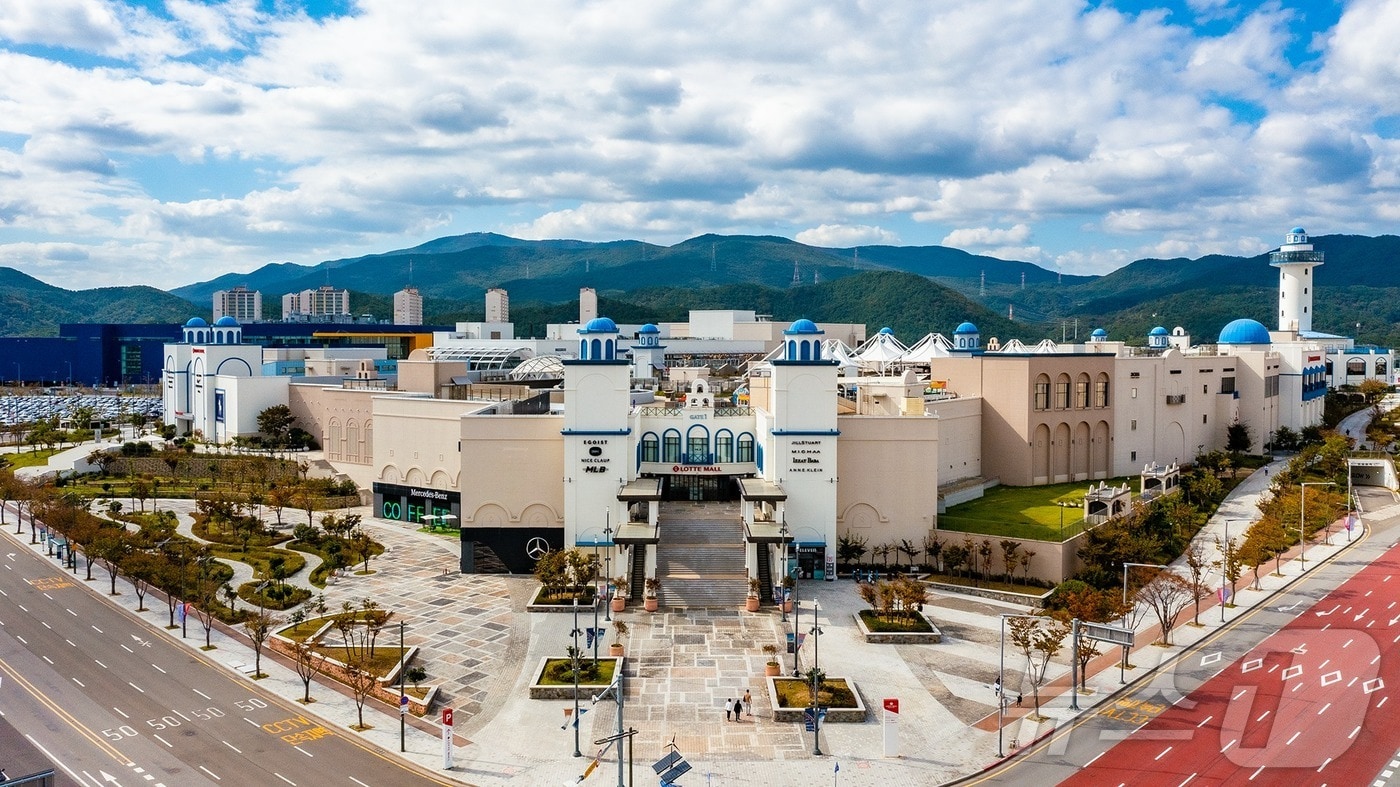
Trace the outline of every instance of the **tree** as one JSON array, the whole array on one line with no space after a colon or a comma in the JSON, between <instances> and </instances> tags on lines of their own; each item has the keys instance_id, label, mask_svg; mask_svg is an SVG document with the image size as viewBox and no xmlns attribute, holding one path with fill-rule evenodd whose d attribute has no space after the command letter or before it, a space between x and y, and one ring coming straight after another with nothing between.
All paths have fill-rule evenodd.
<instances>
[{"instance_id":1,"label":"tree","mask_svg":"<svg viewBox=\"0 0 1400 787\"><path fill-rule=\"evenodd\" d=\"M422 665L413 665L406 670L405 674L405 678L414 685L416 690L421 688L420 683L427 678L427 671ZM776 654L776 646L769 645L768 647L774 648Z\"/></svg>"},{"instance_id":2,"label":"tree","mask_svg":"<svg viewBox=\"0 0 1400 787\"><path fill-rule=\"evenodd\" d=\"M326 657L314 648L313 643L307 642L296 643L296 647L293 654L296 671L304 685L304 694L303 703L309 703L313 701L309 695L309 685L314 676L322 669Z\"/></svg>"},{"instance_id":3,"label":"tree","mask_svg":"<svg viewBox=\"0 0 1400 787\"><path fill-rule=\"evenodd\" d=\"M1171 645L1171 633L1175 625L1176 616L1192 601L1192 593L1189 583L1182 577L1169 571L1162 571L1138 592L1136 597L1151 609L1157 620L1162 632L1162 642L1167 645Z\"/></svg>"},{"instance_id":4,"label":"tree","mask_svg":"<svg viewBox=\"0 0 1400 787\"><path fill-rule=\"evenodd\" d=\"M984 576L990 574L990 560L993 550L993 546L990 540L984 538L977 544L977 552L982 570Z\"/></svg>"},{"instance_id":5,"label":"tree","mask_svg":"<svg viewBox=\"0 0 1400 787\"><path fill-rule=\"evenodd\" d=\"M945 545L936 532L925 536L923 546L923 551L931 559L932 565L931 567L934 572L942 572L942 555Z\"/></svg>"},{"instance_id":6,"label":"tree","mask_svg":"<svg viewBox=\"0 0 1400 787\"><path fill-rule=\"evenodd\" d=\"M914 560L922 551L920 547L915 546L912 542L907 539L902 539L897 548L899 552L909 559L909 570L913 571Z\"/></svg>"},{"instance_id":7,"label":"tree","mask_svg":"<svg viewBox=\"0 0 1400 787\"><path fill-rule=\"evenodd\" d=\"M1012 581L1012 573L1018 562L1017 553L1022 545L1018 542L1010 539L1004 539L999 542L1002 555L1005 579L1009 585Z\"/></svg>"},{"instance_id":8,"label":"tree","mask_svg":"<svg viewBox=\"0 0 1400 787\"><path fill-rule=\"evenodd\" d=\"M138 599L138 612L146 611L144 600L152 584L159 579L164 560L145 550L138 550L129 555L122 563L122 570L132 584L135 593Z\"/></svg>"},{"instance_id":9,"label":"tree","mask_svg":"<svg viewBox=\"0 0 1400 787\"><path fill-rule=\"evenodd\" d=\"M116 458L113 454L106 450L100 449L96 449L89 453L86 459L88 464L97 466L99 470L100 475L105 477L108 473L110 467Z\"/></svg>"},{"instance_id":10,"label":"tree","mask_svg":"<svg viewBox=\"0 0 1400 787\"><path fill-rule=\"evenodd\" d=\"M1038 689L1044 680L1049 661L1058 653L1069 628L1065 624L1050 617L1023 615L1005 618L1012 643L1025 658L1026 666L1024 677L1031 685L1034 701L1035 714L1039 716L1040 705Z\"/></svg>"},{"instance_id":11,"label":"tree","mask_svg":"<svg viewBox=\"0 0 1400 787\"><path fill-rule=\"evenodd\" d=\"M838 560L846 564L857 564L867 551L867 539L863 536L854 535L849 532L838 536L837 550Z\"/></svg>"},{"instance_id":12,"label":"tree","mask_svg":"<svg viewBox=\"0 0 1400 787\"><path fill-rule=\"evenodd\" d=\"M257 417L258 430L265 438L267 443L276 447L286 447L290 440L291 431L297 420L287 405L274 405L260 412Z\"/></svg>"},{"instance_id":13,"label":"tree","mask_svg":"<svg viewBox=\"0 0 1400 787\"><path fill-rule=\"evenodd\" d=\"M947 544L943 550L943 564L948 572L956 574L968 558L968 552L966 548L959 544Z\"/></svg>"},{"instance_id":14,"label":"tree","mask_svg":"<svg viewBox=\"0 0 1400 787\"><path fill-rule=\"evenodd\" d=\"M115 587L120 563L127 552L129 545L125 536L125 531L120 528L103 528L87 547L87 553L94 556L101 561L109 574L111 584L109 595L120 595Z\"/></svg>"},{"instance_id":15,"label":"tree","mask_svg":"<svg viewBox=\"0 0 1400 787\"><path fill-rule=\"evenodd\" d=\"M1238 455L1249 451L1252 445L1253 439L1249 425L1243 422L1236 422L1229 425L1226 430L1226 449L1235 456L1235 463L1238 464Z\"/></svg>"},{"instance_id":16,"label":"tree","mask_svg":"<svg viewBox=\"0 0 1400 787\"><path fill-rule=\"evenodd\" d=\"M255 668L254 679L265 677L261 672L260 665L261 653L274 628L283 622L279 616L260 609L243 622L243 629L252 642L255 652Z\"/></svg>"},{"instance_id":17,"label":"tree","mask_svg":"<svg viewBox=\"0 0 1400 787\"><path fill-rule=\"evenodd\" d=\"M371 670L371 662L368 656L359 656L349 661L346 666L347 682L351 690L357 708L358 724L352 728L360 732L371 728L364 723L363 710L366 701L378 685L378 678Z\"/></svg>"},{"instance_id":18,"label":"tree","mask_svg":"<svg viewBox=\"0 0 1400 787\"><path fill-rule=\"evenodd\" d=\"M1199 625L1199 614L1202 599L1209 595L1211 589L1206 586L1206 573L1208 569L1220 563L1206 559L1205 547L1198 541L1193 540L1183 555L1188 569L1189 576L1188 585L1195 604L1193 623Z\"/></svg>"},{"instance_id":19,"label":"tree","mask_svg":"<svg viewBox=\"0 0 1400 787\"><path fill-rule=\"evenodd\" d=\"M1228 584L1231 597L1235 592L1237 582L1242 573L1243 562L1237 542L1233 537L1227 541L1217 538L1215 543L1221 555L1218 565L1222 570L1225 579Z\"/></svg>"}]
</instances>

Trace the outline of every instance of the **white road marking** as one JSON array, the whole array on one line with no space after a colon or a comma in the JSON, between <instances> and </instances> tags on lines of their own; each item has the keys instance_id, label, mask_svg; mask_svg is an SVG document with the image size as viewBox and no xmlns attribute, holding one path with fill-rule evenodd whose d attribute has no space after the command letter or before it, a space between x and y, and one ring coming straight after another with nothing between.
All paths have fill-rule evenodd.
<instances>
[{"instance_id":1,"label":"white road marking","mask_svg":"<svg viewBox=\"0 0 1400 787\"><path fill-rule=\"evenodd\" d=\"M298 746L294 746L292 747L309 757L314 758L314 755Z\"/></svg>"},{"instance_id":2,"label":"white road marking","mask_svg":"<svg viewBox=\"0 0 1400 787\"><path fill-rule=\"evenodd\" d=\"M1289 745L1301 735L1301 731L1297 731L1286 741L1285 745Z\"/></svg>"},{"instance_id":3,"label":"white road marking","mask_svg":"<svg viewBox=\"0 0 1400 787\"><path fill-rule=\"evenodd\" d=\"M283 776L279 773L274 772L274 775L288 784L292 785L295 787L295 783Z\"/></svg>"},{"instance_id":4,"label":"white road marking","mask_svg":"<svg viewBox=\"0 0 1400 787\"><path fill-rule=\"evenodd\" d=\"M41 658L51 665L54 665L54 662L49 657L45 656L41 656Z\"/></svg>"},{"instance_id":5,"label":"white road marking","mask_svg":"<svg viewBox=\"0 0 1400 787\"><path fill-rule=\"evenodd\" d=\"M123 717L129 719L129 715L124 712L120 709L116 707L113 707L113 710Z\"/></svg>"},{"instance_id":6,"label":"white road marking","mask_svg":"<svg viewBox=\"0 0 1400 787\"><path fill-rule=\"evenodd\" d=\"M128 681L127 683L139 692L145 694L144 690L132 682Z\"/></svg>"},{"instance_id":7,"label":"white road marking","mask_svg":"<svg viewBox=\"0 0 1400 787\"><path fill-rule=\"evenodd\" d=\"M70 608L66 608L66 611L71 615L77 618L77 614Z\"/></svg>"},{"instance_id":8,"label":"white road marking","mask_svg":"<svg viewBox=\"0 0 1400 787\"><path fill-rule=\"evenodd\" d=\"M166 671L159 667L158 665L152 664L152 665L155 669L163 674L167 674Z\"/></svg>"},{"instance_id":9,"label":"white road marking","mask_svg":"<svg viewBox=\"0 0 1400 787\"><path fill-rule=\"evenodd\" d=\"M103 633L103 631L99 628L94 625L90 624L91 628L99 633Z\"/></svg>"},{"instance_id":10,"label":"white road marking","mask_svg":"<svg viewBox=\"0 0 1400 787\"><path fill-rule=\"evenodd\" d=\"M53 601L53 597L47 592L43 592L42 595L43 595Z\"/></svg>"},{"instance_id":11,"label":"white road marking","mask_svg":"<svg viewBox=\"0 0 1400 787\"><path fill-rule=\"evenodd\" d=\"M1088 761L1087 761L1083 767L1086 768L1091 765L1098 759L1108 752L1104 751L1096 755Z\"/></svg>"},{"instance_id":12,"label":"white road marking","mask_svg":"<svg viewBox=\"0 0 1400 787\"><path fill-rule=\"evenodd\" d=\"M226 741L221 741L224 745L237 753L241 754L243 752Z\"/></svg>"},{"instance_id":13,"label":"white road marking","mask_svg":"<svg viewBox=\"0 0 1400 787\"><path fill-rule=\"evenodd\" d=\"M218 776L204 766L202 765L198 767L216 780L221 781L221 777Z\"/></svg>"},{"instance_id":14,"label":"white road marking","mask_svg":"<svg viewBox=\"0 0 1400 787\"><path fill-rule=\"evenodd\" d=\"M158 740L169 748L174 748L171 744L157 734L153 734L153 737Z\"/></svg>"},{"instance_id":15,"label":"white road marking","mask_svg":"<svg viewBox=\"0 0 1400 787\"><path fill-rule=\"evenodd\" d=\"M1267 710L1256 719L1256 723L1261 722L1272 712L1269 710Z\"/></svg>"},{"instance_id":16,"label":"white road marking","mask_svg":"<svg viewBox=\"0 0 1400 787\"><path fill-rule=\"evenodd\" d=\"M70 646L75 647L77 645L70 640L65 639L65 640Z\"/></svg>"},{"instance_id":17,"label":"white road marking","mask_svg":"<svg viewBox=\"0 0 1400 787\"><path fill-rule=\"evenodd\" d=\"M210 696L197 689L192 689L194 692L207 699L212 699Z\"/></svg>"},{"instance_id":18,"label":"white road marking","mask_svg":"<svg viewBox=\"0 0 1400 787\"><path fill-rule=\"evenodd\" d=\"M1330 702L1326 704L1319 710L1317 715L1320 715L1330 708L1331 703Z\"/></svg>"},{"instance_id":19,"label":"white road marking","mask_svg":"<svg viewBox=\"0 0 1400 787\"><path fill-rule=\"evenodd\" d=\"M94 659L95 663L96 663L103 668L105 669L109 668L105 664L100 661L101 660Z\"/></svg>"},{"instance_id":20,"label":"white road marking","mask_svg":"<svg viewBox=\"0 0 1400 787\"><path fill-rule=\"evenodd\" d=\"M1197 726L1198 729L1203 726L1213 719L1213 715L1211 715L1202 720Z\"/></svg>"},{"instance_id":21,"label":"white road marking","mask_svg":"<svg viewBox=\"0 0 1400 787\"><path fill-rule=\"evenodd\" d=\"M123 644L119 645L121 647L129 653L134 653L134 651L130 648Z\"/></svg>"},{"instance_id":22,"label":"white road marking","mask_svg":"<svg viewBox=\"0 0 1400 787\"><path fill-rule=\"evenodd\" d=\"M57 763L76 781L83 783L83 780L70 768L66 765L62 759L56 757L37 741L32 735L26 734L25 737L51 761Z\"/></svg>"},{"instance_id":23,"label":"white road marking","mask_svg":"<svg viewBox=\"0 0 1400 787\"><path fill-rule=\"evenodd\" d=\"M1183 787L1190 782L1195 778L1197 774L1193 772L1192 774L1188 776L1185 780L1178 785L1178 787Z\"/></svg>"},{"instance_id":24,"label":"white road marking","mask_svg":"<svg viewBox=\"0 0 1400 787\"><path fill-rule=\"evenodd\" d=\"M363 787L370 787L365 783L352 776L349 776L350 780L355 782Z\"/></svg>"},{"instance_id":25,"label":"white road marking","mask_svg":"<svg viewBox=\"0 0 1400 787\"><path fill-rule=\"evenodd\" d=\"M1221 748L1220 752L1223 753L1226 751L1238 741L1233 739Z\"/></svg>"},{"instance_id":26,"label":"white road marking","mask_svg":"<svg viewBox=\"0 0 1400 787\"><path fill-rule=\"evenodd\" d=\"M72 679L75 683L81 687L85 688L85 684L84 684L78 679L74 677Z\"/></svg>"},{"instance_id":27,"label":"white road marking","mask_svg":"<svg viewBox=\"0 0 1400 787\"><path fill-rule=\"evenodd\" d=\"M1323 764L1317 769L1318 774L1332 761L1332 757L1328 757L1328 758L1324 760Z\"/></svg>"},{"instance_id":28,"label":"white road marking","mask_svg":"<svg viewBox=\"0 0 1400 787\"><path fill-rule=\"evenodd\" d=\"M17 604L18 608L27 613L28 613L28 609L21 604Z\"/></svg>"},{"instance_id":29,"label":"white road marking","mask_svg":"<svg viewBox=\"0 0 1400 787\"><path fill-rule=\"evenodd\" d=\"M1358 724L1352 732L1348 737L1348 739L1353 739L1357 734L1361 728Z\"/></svg>"},{"instance_id":30,"label":"white road marking","mask_svg":"<svg viewBox=\"0 0 1400 787\"><path fill-rule=\"evenodd\" d=\"M1154 758L1154 761L1158 761L1164 756L1172 750L1173 746L1169 746L1165 749Z\"/></svg>"},{"instance_id":31,"label":"white road marking","mask_svg":"<svg viewBox=\"0 0 1400 787\"><path fill-rule=\"evenodd\" d=\"M40 621L43 626L48 629L52 630L52 627L45 621Z\"/></svg>"},{"instance_id":32,"label":"white road marking","mask_svg":"<svg viewBox=\"0 0 1400 787\"><path fill-rule=\"evenodd\" d=\"M255 727L262 727L258 723L251 720L246 717L242 717L244 721Z\"/></svg>"},{"instance_id":33,"label":"white road marking","mask_svg":"<svg viewBox=\"0 0 1400 787\"><path fill-rule=\"evenodd\" d=\"M1246 693L1248 689L1243 687L1237 694L1232 697L1232 701L1238 699Z\"/></svg>"},{"instance_id":34,"label":"white road marking","mask_svg":"<svg viewBox=\"0 0 1400 787\"><path fill-rule=\"evenodd\" d=\"M19 635L15 635L16 640L26 645L28 644L26 640L21 636Z\"/></svg>"},{"instance_id":35,"label":"white road marking","mask_svg":"<svg viewBox=\"0 0 1400 787\"><path fill-rule=\"evenodd\" d=\"M1249 778L1250 781L1252 781L1264 770L1266 766L1261 765Z\"/></svg>"}]
</instances>

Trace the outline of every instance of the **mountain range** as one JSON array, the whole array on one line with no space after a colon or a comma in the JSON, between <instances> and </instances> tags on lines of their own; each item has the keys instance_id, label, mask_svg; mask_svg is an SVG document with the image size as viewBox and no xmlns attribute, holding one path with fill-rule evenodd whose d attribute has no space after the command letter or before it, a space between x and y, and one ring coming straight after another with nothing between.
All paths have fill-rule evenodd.
<instances>
[{"instance_id":1,"label":"mountain range","mask_svg":"<svg viewBox=\"0 0 1400 787\"><path fill-rule=\"evenodd\" d=\"M634 241L520 240L488 232L440 238L411 248L311 265L276 263L163 292L146 286L70 291L44 284L12 269L0 268L0 301L11 307L0 314L0 333L52 334L59 322L176 322L193 315L209 316L212 292L241 285L262 291L268 316L277 317L281 294L329 284L352 291L352 311L389 318L392 293L411 283L425 296L425 321L435 324L482 319L484 291L497 286L510 292L512 318L520 335L541 333L545 323L576 320L578 289L592 286L599 294L601 311L623 322L681 320L691 308L752 309L781 320L804 316L819 320L866 323L873 330L887 326L909 342L932 330L947 334L965 318L978 324L984 337L1082 339L1095 326L1136 344L1155 325L1182 326L1200 341L1210 341L1228 320L1247 316L1273 327L1277 271L1268 265L1268 255L1138 260L1103 276L1064 276L1030 263L980 256L941 246L869 246L839 249L810 246L780 237L703 235L668 247ZM1400 237L1332 235L1310 238L1327 262L1317 270L1314 328L1389 346L1400 345Z\"/></svg>"}]
</instances>

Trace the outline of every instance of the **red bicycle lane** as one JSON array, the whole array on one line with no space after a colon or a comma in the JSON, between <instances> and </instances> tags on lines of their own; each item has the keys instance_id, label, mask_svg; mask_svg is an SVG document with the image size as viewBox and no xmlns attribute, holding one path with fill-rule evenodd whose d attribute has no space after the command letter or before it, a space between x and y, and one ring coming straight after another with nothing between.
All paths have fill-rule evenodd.
<instances>
[{"instance_id":1,"label":"red bicycle lane","mask_svg":"<svg viewBox=\"0 0 1400 787\"><path fill-rule=\"evenodd\" d=\"M1137 715L1143 706L1153 709L1146 722L1063 784L1068 785L1247 785L1350 785L1367 783L1400 750L1400 727L1386 706L1400 679L1400 549L1390 551L1175 704L1120 701L1098 711L1101 715L1123 720L1125 703ZM1220 656L1205 649L1190 656L1207 666Z\"/></svg>"}]
</instances>

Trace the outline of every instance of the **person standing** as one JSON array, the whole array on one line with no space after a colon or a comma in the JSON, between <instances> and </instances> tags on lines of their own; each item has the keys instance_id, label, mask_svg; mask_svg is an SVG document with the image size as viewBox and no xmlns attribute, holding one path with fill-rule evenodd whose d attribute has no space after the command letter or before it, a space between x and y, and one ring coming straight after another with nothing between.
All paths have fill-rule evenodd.
<instances>
[{"instance_id":1,"label":"person standing","mask_svg":"<svg viewBox=\"0 0 1400 787\"><path fill-rule=\"evenodd\" d=\"M752 717L752 702L751 691L746 689L742 699L743 708L746 716Z\"/></svg>"},{"instance_id":2,"label":"person standing","mask_svg":"<svg viewBox=\"0 0 1400 787\"><path fill-rule=\"evenodd\" d=\"M732 711L733 709L734 720L741 723L742 719L743 704L741 700L735 699L733 705Z\"/></svg>"},{"instance_id":3,"label":"person standing","mask_svg":"<svg viewBox=\"0 0 1400 787\"><path fill-rule=\"evenodd\" d=\"M724 704L726 716L726 720L728 721L732 720L733 706L733 702L731 698L725 698Z\"/></svg>"}]
</instances>

